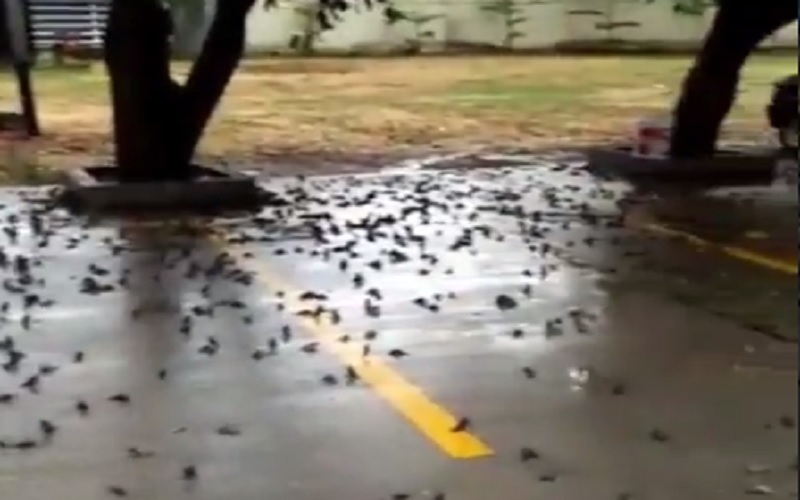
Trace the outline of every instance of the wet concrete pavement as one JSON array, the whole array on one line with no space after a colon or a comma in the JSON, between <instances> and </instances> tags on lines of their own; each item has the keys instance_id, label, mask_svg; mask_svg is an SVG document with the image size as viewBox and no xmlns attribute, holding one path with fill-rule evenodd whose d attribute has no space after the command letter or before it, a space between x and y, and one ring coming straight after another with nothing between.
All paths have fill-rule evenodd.
<instances>
[{"instance_id":1,"label":"wet concrete pavement","mask_svg":"<svg viewBox=\"0 0 800 500\"><path fill-rule=\"evenodd\" d=\"M758 189L722 190L689 199L672 200L659 204L654 214L662 223L691 233L717 243L732 245L777 258L784 261L796 263L798 239L797 226L797 192L771 188Z\"/></svg>"},{"instance_id":2,"label":"wet concrete pavement","mask_svg":"<svg viewBox=\"0 0 800 500\"><path fill-rule=\"evenodd\" d=\"M0 402L0 499L100 498L282 500L437 498L475 500L581 499L733 499L768 493L777 498L797 497L797 276L639 228L643 219L695 230L685 214L690 203L712 203L709 198L630 201L625 186L595 183L579 166L542 164L487 171L418 171L404 175L272 180L271 187L291 202L288 207L268 209L258 216L209 221L77 220L58 212L27 215L41 205L20 200L43 192L3 193L4 321L0 329L0 362L15 359L1 370ZM753 215L744 206L714 220L710 209L696 212L702 238L715 238L724 219L728 245L733 231L761 231L770 241L786 238L790 226L766 227L797 208L782 190L780 204L757 190L735 196L761 200L776 216L740 221Z\"/></svg>"}]
</instances>

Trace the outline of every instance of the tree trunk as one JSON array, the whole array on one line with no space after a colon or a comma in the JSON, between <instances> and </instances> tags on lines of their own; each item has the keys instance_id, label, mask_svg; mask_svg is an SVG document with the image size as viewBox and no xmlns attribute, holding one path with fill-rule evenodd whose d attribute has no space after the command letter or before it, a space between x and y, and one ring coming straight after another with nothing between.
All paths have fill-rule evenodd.
<instances>
[{"instance_id":1,"label":"tree trunk","mask_svg":"<svg viewBox=\"0 0 800 500\"><path fill-rule=\"evenodd\" d=\"M742 0L722 0L710 30L693 66L684 81L680 98L675 110L671 142L671 154L675 157L710 157L714 155L723 121L734 103L741 71L747 59L766 38L782 27L788 25L796 19L796 0L773 0L759 4Z\"/></svg>"},{"instance_id":2,"label":"tree trunk","mask_svg":"<svg viewBox=\"0 0 800 500\"><path fill-rule=\"evenodd\" d=\"M176 153L179 162L186 163L190 162L205 129L243 55L245 44L246 18L256 0L217 0L216 12L201 52L191 71L184 88L181 110L184 119L179 130L179 139L176 144Z\"/></svg>"},{"instance_id":3,"label":"tree trunk","mask_svg":"<svg viewBox=\"0 0 800 500\"><path fill-rule=\"evenodd\" d=\"M120 178L126 181L164 179L172 177L179 169L171 160L171 135L175 127L177 93L169 72L169 24L168 14L158 0L138 0L134 2L123 0L114 0L109 14L105 42L105 58L110 80L116 162L120 172Z\"/></svg>"},{"instance_id":4,"label":"tree trunk","mask_svg":"<svg viewBox=\"0 0 800 500\"><path fill-rule=\"evenodd\" d=\"M108 20L105 43L105 61L110 76L116 161L121 181L189 180L192 157L209 120L240 61L243 52L246 15L255 0L219 0L213 23L201 53L185 85L179 85L170 77L170 40L172 26L170 14L159 0L113 0Z\"/></svg>"}]
</instances>

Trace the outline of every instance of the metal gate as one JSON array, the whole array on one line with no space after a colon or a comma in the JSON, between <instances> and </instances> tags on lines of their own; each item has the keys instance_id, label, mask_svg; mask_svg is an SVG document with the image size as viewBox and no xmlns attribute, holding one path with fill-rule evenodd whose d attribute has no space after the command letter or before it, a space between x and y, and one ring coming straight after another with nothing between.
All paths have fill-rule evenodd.
<instances>
[{"instance_id":1,"label":"metal gate","mask_svg":"<svg viewBox=\"0 0 800 500\"><path fill-rule=\"evenodd\" d=\"M56 42L68 36L72 43L78 43L82 48L98 50L102 48L104 31L110 6L110 0L28 0L30 8L33 39L34 44L37 49L49 50Z\"/></svg>"}]
</instances>

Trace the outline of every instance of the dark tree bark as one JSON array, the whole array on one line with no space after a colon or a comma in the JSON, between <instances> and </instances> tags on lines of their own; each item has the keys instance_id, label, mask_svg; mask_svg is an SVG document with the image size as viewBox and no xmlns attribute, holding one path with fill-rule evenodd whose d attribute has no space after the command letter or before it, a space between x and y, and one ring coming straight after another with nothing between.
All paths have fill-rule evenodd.
<instances>
[{"instance_id":1,"label":"dark tree bark","mask_svg":"<svg viewBox=\"0 0 800 500\"><path fill-rule=\"evenodd\" d=\"M199 141L243 54L246 17L255 0L219 0L216 13L200 56L195 63L185 84L181 86L170 77L170 38L172 31L171 16L159 0L113 0L107 26L105 45L105 59L111 82L111 90L116 163L123 181L189 179L191 161Z\"/></svg>"},{"instance_id":2,"label":"dark tree bark","mask_svg":"<svg viewBox=\"0 0 800 500\"><path fill-rule=\"evenodd\" d=\"M193 67L187 80L182 98L182 108L185 118L177 151L179 161L185 163L190 161L205 129L244 53L247 15L256 0L217 0L218 4L216 13L200 55Z\"/></svg>"},{"instance_id":3,"label":"dark tree bark","mask_svg":"<svg viewBox=\"0 0 800 500\"><path fill-rule=\"evenodd\" d=\"M780 28L789 24L797 19L797 0L771 0L760 2L749 0L719 0L719 8L710 31L696 60L684 82L680 99L675 112L672 137L671 152L673 157L707 157L713 155L723 120L729 112L734 102L741 70L749 56L760 43Z\"/></svg>"}]
</instances>

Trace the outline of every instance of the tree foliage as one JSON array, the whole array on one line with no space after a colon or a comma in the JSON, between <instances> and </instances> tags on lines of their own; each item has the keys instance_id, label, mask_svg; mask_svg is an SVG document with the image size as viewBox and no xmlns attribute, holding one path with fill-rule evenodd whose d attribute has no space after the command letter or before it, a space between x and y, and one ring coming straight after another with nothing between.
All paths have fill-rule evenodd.
<instances>
[{"instance_id":1,"label":"tree foliage","mask_svg":"<svg viewBox=\"0 0 800 500\"><path fill-rule=\"evenodd\" d=\"M336 23L340 21L344 13L357 5L362 5L369 9L379 6L381 6L388 10L391 6L389 0L315 0L317 7L317 23L321 31L327 31L333 29ZM263 0L262 3L263 8L268 10L278 7L279 0Z\"/></svg>"},{"instance_id":2,"label":"tree foliage","mask_svg":"<svg viewBox=\"0 0 800 500\"><path fill-rule=\"evenodd\" d=\"M674 13L695 16L701 16L705 14L708 9L715 6L716 2L713 0L665 0L672 2L672 9ZM653 4L663 0L646 0L646 4Z\"/></svg>"}]
</instances>

